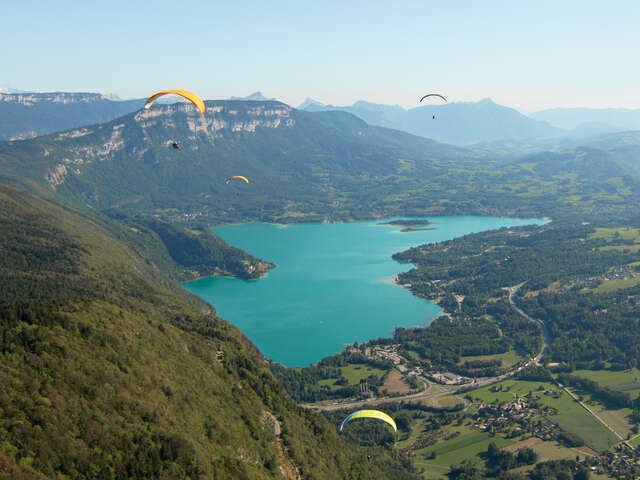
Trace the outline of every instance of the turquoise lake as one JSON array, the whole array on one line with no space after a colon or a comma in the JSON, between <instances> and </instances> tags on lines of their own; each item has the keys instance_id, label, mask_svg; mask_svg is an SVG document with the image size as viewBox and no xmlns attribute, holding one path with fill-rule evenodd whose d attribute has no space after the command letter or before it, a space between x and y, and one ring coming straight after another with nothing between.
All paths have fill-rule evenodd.
<instances>
[{"instance_id":1,"label":"turquoise lake","mask_svg":"<svg viewBox=\"0 0 640 480\"><path fill-rule=\"evenodd\" d=\"M221 317L237 326L263 353L265 357L289 366L304 366L341 351L348 344L391 335L396 327L426 326L442 312L434 303L413 296L410 292L389 282L389 278L400 272L409 270L412 266L394 261L390 255L416 245L447 240L471 233L506 227L546 223L545 219L525 219L470 216L429 218L432 230L401 232L402 227L378 224L392 219L340 224L296 224L287 226L259 223L215 227L211 230L230 244L278 266L261 279L249 281L222 277L210 277L182 284L184 288L211 303Z\"/></svg>"}]
</instances>

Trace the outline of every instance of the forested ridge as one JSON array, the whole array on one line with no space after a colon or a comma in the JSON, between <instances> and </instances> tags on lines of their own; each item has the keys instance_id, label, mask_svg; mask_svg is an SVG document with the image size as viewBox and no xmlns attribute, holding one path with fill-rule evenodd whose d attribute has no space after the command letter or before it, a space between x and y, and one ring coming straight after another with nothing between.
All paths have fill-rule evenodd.
<instances>
[{"instance_id":1,"label":"forested ridge","mask_svg":"<svg viewBox=\"0 0 640 480\"><path fill-rule=\"evenodd\" d=\"M633 217L625 220L617 219L562 224L554 222L541 227L521 227L471 235L440 244L418 247L394 256L399 260L413 263L418 267L400 276L400 283L409 284L414 294L439 300L450 309L456 304L451 296L455 294L465 296L461 306L461 315L475 319L487 314L501 322L514 315L506 300L507 294L504 288L522 284L517 296L517 303L533 317L544 321L552 336L551 350L547 361L564 362L572 368L607 365L637 366L640 328L636 299L639 291L636 280L638 252L634 238L624 238L615 232L636 231L638 220ZM607 284L618 288L609 289Z\"/></svg>"}]
</instances>

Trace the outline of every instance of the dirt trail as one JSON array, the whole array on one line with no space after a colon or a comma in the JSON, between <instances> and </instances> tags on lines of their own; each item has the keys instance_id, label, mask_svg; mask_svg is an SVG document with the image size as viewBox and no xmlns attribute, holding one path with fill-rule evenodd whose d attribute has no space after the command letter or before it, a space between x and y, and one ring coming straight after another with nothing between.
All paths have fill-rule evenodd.
<instances>
[{"instance_id":1,"label":"dirt trail","mask_svg":"<svg viewBox=\"0 0 640 480\"><path fill-rule=\"evenodd\" d=\"M287 449L281 440L281 433L282 431L280 422L270 411L264 411L264 420L269 422L272 426L276 444L280 461L280 472L286 480L302 480L299 470L292 458L289 455Z\"/></svg>"}]
</instances>

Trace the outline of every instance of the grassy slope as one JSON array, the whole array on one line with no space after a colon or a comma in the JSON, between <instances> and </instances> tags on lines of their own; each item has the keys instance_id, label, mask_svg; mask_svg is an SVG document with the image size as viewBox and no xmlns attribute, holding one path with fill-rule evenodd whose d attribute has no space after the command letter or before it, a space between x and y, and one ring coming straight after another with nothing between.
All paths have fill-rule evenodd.
<instances>
[{"instance_id":1,"label":"grassy slope","mask_svg":"<svg viewBox=\"0 0 640 480\"><path fill-rule=\"evenodd\" d=\"M0 185L0 256L0 355L0 478L218 478L280 478L279 466L283 461L265 412L273 413L282 422L283 440L289 454L305 478L411 478L406 472L381 452L379 462L361 463L363 453L342 443L333 426L320 416L298 410L273 378L262 356L238 330L216 317L196 312L183 300L154 280L159 275L123 244L113 239L103 230L58 207ZM224 361L217 361L216 350L224 351Z\"/></svg>"}]
</instances>

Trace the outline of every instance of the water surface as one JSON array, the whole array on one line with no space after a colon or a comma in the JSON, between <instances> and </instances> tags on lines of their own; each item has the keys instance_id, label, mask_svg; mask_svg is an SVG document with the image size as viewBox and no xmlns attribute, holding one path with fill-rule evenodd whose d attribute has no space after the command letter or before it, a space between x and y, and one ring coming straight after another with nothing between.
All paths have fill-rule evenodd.
<instances>
[{"instance_id":1,"label":"water surface","mask_svg":"<svg viewBox=\"0 0 640 480\"><path fill-rule=\"evenodd\" d=\"M403 232L399 226L379 225L383 220L337 224L298 224L285 226L260 223L232 225L211 229L230 244L264 260L275 263L277 267L260 280L243 280L219 277L211 277L183 284L184 288L213 304L219 315L237 326L269 358L289 366L304 366L341 351L346 344L391 336L395 327L426 326L442 311L434 303L415 297L408 291L383 280L412 267L395 262L390 255L416 245L451 239L470 233L505 227L545 223L543 219L524 219L466 216L430 218L434 230Z\"/></svg>"}]
</instances>

